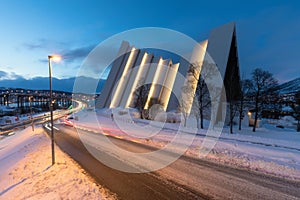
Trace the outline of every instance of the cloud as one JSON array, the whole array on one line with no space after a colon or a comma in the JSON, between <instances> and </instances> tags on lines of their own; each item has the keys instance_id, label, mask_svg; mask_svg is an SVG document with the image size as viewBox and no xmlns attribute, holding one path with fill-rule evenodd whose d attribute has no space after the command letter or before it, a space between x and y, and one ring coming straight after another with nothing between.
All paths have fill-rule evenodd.
<instances>
[{"instance_id":1,"label":"cloud","mask_svg":"<svg viewBox=\"0 0 300 200\"><path fill-rule=\"evenodd\" d=\"M42 63L48 63L48 59L39 59L38 61Z\"/></svg>"},{"instance_id":2,"label":"cloud","mask_svg":"<svg viewBox=\"0 0 300 200\"><path fill-rule=\"evenodd\" d=\"M37 41L39 42L31 43L24 43L23 46L24 47L29 50L33 50L46 48L47 44L46 45L45 41Z\"/></svg>"},{"instance_id":3,"label":"cloud","mask_svg":"<svg viewBox=\"0 0 300 200\"><path fill-rule=\"evenodd\" d=\"M46 39L40 39L36 41L31 43L24 43L23 46L24 47L28 50L34 51L37 50L44 50L48 52L54 49L55 49L55 52L62 56L63 60L63 62L67 63L76 64L77 67L79 62L77 61L82 62L97 45L98 44L91 44L80 46L75 46L68 42L56 42ZM117 51L115 47L109 47L104 47L102 51L97 55L105 55L113 53L115 56ZM41 58L37 61L44 64L48 62L47 58ZM97 60L97 64L100 63L98 58Z\"/></svg>"},{"instance_id":4,"label":"cloud","mask_svg":"<svg viewBox=\"0 0 300 200\"><path fill-rule=\"evenodd\" d=\"M48 48L50 43L52 43L49 40L45 39L40 39L34 42L28 43L24 43L23 46L24 47L29 50L33 50L46 49Z\"/></svg>"},{"instance_id":5,"label":"cloud","mask_svg":"<svg viewBox=\"0 0 300 200\"><path fill-rule=\"evenodd\" d=\"M61 54L64 60L66 60L66 62L72 62L76 60L85 58L93 49L96 45L87 45L89 46L80 47L72 49L67 49L63 50Z\"/></svg>"},{"instance_id":6,"label":"cloud","mask_svg":"<svg viewBox=\"0 0 300 200\"><path fill-rule=\"evenodd\" d=\"M39 50L43 49L47 50L52 49L61 49L69 44L65 42L59 42L47 39L41 38L43 39L38 39L37 41L25 43L24 42L23 47L27 49L28 50Z\"/></svg>"},{"instance_id":7,"label":"cloud","mask_svg":"<svg viewBox=\"0 0 300 200\"><path fill-rule=\"evenodd\" d=\"M7 72L1 71L0 72L0 80L6 77L7 76Z\"/></svg>"},{"instance_id":8,"label":"cloud","mask_svg":"<svg viewBox=\"0 0 300 200\"><path fill-rule=\"evenodd\" d=\"M0 71L0 80L13 80L20 79L24 79L24 77L15 73L16 72L10 72Z\"/></svg>"},{"instance_id":9,"label":"cloud","mask_svg":"<svg viewBox=\"0 0 300 200\"><path fill-rule=\"evenodd\" d=\"M79 75L86 76L95 77L93 78L106 77L107 75L107 70L105 73L106 68L113 62L116 57L119 48L118 44L117 46L111 45L100 45L95 48L85 59L82 63L80 68Z\"/></svg>"},{"instance_id":10,"label":"cloud","mask_svg":"<svg viewBox=\"0 0 300 200\"><path fill-rule=\"evenodd\" d=\"M71 63L75 61L82 60L86 57L88 56L88 55L93 49L96 45L90 45L86 46L80 47L75 48L65 49L58 52L58 54L62 56L64 62ZM42 63L47 63L48 61L48 59L44 59L45 58L37 60Z\"/></svg>"},{"instance_id":11,"label":"cloud","mask_svg":"<svg viewBox=\"0 0 300 200\"><path fill-rule=\"evenodd\" d=\"M18 79L23 79L25 78L21 75L16 74L15 72L13 72L9 73L10 80L11 79L13 80Z\"/></svg>"}]
</instances>

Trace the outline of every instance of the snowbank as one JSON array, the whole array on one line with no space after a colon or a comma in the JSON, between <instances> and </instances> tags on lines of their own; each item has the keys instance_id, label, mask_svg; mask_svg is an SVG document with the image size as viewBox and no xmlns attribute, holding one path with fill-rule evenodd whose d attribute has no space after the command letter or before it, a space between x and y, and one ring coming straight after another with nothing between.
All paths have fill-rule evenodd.
<instances>
[{"instance_id":1,"label":"snowbank","mask_svg":"<svg viewBox=\"0 0 300 200\"><path fill-rule=\"evenodd\" d=\"M12 136L0 140L0 199L6 200L13 199L113 199L113 198L108 191L95 183L91 178L87 176L85 171L58 148L56 146L56 163L53 167L51 164L51 154L50 139L44 134L43 129L39 126L33 133L30 127L23 131L19 132Z\"/></svg>"}]
</instances>

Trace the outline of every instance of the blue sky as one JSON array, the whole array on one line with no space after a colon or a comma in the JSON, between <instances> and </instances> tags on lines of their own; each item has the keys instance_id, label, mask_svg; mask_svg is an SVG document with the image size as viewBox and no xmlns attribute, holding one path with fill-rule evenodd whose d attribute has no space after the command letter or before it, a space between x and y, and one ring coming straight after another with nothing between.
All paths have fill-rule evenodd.
<instances>
[{"instance_id":1,"label":"blue sky","mask_svg":"<svg viewBox=\"0 0 300 200\"><path fill-rule=\"evenodd\" d=\"M20 76L27 78L39 76L48 76L48 70L46 60L48 54L59 53L66 55L66 59L61 63L54 65L53 74L59 78L75 76L81 63L90 50L110 36L129 29L143 27L160 27L172 29L183 33L198 41L205 39L213 28L232 21L236 21L241 74L247 76L254 68L259 67L270 71L281 82L300 77L300 1L251 1L247 2L237 1L146 1L86 1L56 0L48 1L28 0L24 1L8 0L2 0L0 8L0 77L13 78Z\"/></svg>"}]
</instances>

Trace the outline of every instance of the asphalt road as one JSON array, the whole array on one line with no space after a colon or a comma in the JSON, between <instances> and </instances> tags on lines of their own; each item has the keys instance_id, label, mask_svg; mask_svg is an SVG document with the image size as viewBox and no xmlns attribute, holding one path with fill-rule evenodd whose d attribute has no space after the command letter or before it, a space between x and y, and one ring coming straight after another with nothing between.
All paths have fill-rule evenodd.
<instances>
[{"instance_id":1,"label":"asphalt road","mask_svg":"<svg viewBox=\"0 0 300 200\"><path fill-rule=\"evenodd\" d=\"M58 146L75 160L100 184L117 194L117 197L121 199L217 199L288 199L300 199L300 182L291 181L245 170L232 168L224 166L198 159L195 159L183 156L172 164L162 169L155 172L138 174L122 172L111 168L101 163L90 154L80 140L77 132L75 128L62 126L56 126L60 129L55 133L55 139ZM109 138L113 143L124 149L134 152L149 152L157 149L140 144L115 138ZM113 156L105 150L100 153L112 162L123 164L123 160ZM85 131L84 134L92 137L96 134ZM129 168L134 167L130 165L125 166Z\"/></svg>"}]
</instances>

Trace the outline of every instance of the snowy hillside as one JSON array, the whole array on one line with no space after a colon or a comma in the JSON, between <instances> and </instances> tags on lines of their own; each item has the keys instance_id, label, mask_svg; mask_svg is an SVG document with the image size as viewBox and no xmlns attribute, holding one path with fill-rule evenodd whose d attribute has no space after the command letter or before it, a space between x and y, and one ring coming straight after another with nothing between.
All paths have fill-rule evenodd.
<instances>
[{"instance_id":1,"label":"snowy hillside","mask_svg":"<svg viewBox=\"0 0 300 200\"><path fill-rule=\"evenodd\" d=\"M0 87L5 88L19 88L35 90L48 90L49 88L49 78L47 77L34 77L36 78L29 79L19 78L11 80L5 80L7 79L1 80L0 78ZM100 92L106 80L102 79L97 80L89 77L85 77L81 76L82 77L74 77L70 78L62 79L53 78L53 89L59 91L72 92L75 80L80 81L80 83L84 83L87 85L93 85L98 83L97 92ZM92 91L88 91L88 93L93 93L94 91L90 90Z\"/></svg>"},{"instance_id":2,"label":"snowy hillside","mask_svg":"<svg viewBox=\"0 0 300 200\"><path fill-rule=\"evenodd\" d=\"M277 90L278 90L280 94L294 94L298 92L300 92L300 78L296 78L296 79L289 81L280 85L279 85Z\"/></svg>"}]
</instances>

